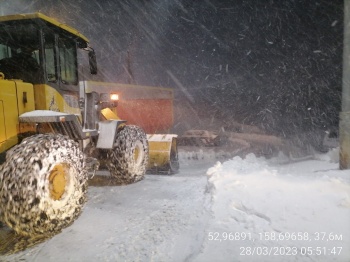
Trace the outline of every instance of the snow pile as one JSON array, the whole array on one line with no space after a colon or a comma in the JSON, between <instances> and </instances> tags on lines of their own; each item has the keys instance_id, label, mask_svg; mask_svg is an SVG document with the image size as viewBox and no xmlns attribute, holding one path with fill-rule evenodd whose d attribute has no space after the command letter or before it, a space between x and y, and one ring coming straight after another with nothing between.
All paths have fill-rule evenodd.
<instances>
[{"instance_id":1,"label":"snow pile","mask_svg":"<svg viewBox=\"0 0 350 262\"><path fill-rule=\"evenodd\" d=\"M207 237L202 247L202 252L195 261L219 261L242 261L349 261L350 255L350 197L349 171L340 171L337 164L328 162L334 160L335 155L333 151L317 160L311 160L285 165L272 164L263 158L257 158L252 154L247 155L245 159L238 157L223 163L219 162L207 171L208 181L208 189L212 197L212 219L207 228Z\"/></svg>"}]
</instances>

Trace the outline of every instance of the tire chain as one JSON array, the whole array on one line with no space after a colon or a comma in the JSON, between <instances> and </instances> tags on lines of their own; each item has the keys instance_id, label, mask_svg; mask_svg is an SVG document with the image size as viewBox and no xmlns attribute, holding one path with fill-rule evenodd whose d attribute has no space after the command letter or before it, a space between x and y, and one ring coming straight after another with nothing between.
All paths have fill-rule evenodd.
<instances>
[{"instance_id":1,"label":"tire chain","mask_svg":"<svg viewBox=\"0 0 350 262\"><path fill-rule=\"evenodd\" d=\"M0 221L4 221L16 231L17 235L14 247L8 251L0 249L0 252L16 252L26 247L32 246L45 240L60 232L62 228L68 226L80 215L82 205L86 202L87 174L85 166L85 159L77 143L62 135L44 134L40 134L24 139L21 143L7 152L6 158L6 162L0 166ZM47 180L49 171L53 166L53 163L63 159L70 163L77 171L78 178L76 180L77 186L81 191L79 192L73 191L72 199L68 199L70 203L64 206L62 210L56 210L46 201L48 184ZM51 218L56 216L61 219ZM72 203L73 207L69 207Z\"/></svg>"},{"instance_id":2,"label":"tire chain","mask_svg":"<svg viewBox=\"0 0 350 262\"><path fill-rule=\"evenodd\" d=\"M116 179L118 183L124 184L128 184L136 182L142 180L146 171L147 166L148 162L148 143L147 136L141 128L137 126L130 125L125 127L119 131L114 144L114 149L108 151L107 154L108 161L107 165L112 177ZM142 151L144 157L140 165L136 167L131 165L135 162L131 159L133 158L133 151L135 144L139 141L143 146L143 153Z\"/></svg>"}]
</instances>

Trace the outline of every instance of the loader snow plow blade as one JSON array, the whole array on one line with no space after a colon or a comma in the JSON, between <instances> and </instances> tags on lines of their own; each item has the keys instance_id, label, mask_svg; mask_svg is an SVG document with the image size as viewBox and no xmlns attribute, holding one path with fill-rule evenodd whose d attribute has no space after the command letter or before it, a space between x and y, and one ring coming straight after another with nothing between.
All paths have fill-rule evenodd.
<instances>
[{"instance_id":1,"label":"loader snow plow blade","mask_svg":"<svg viewBox=\"0 0 350 262\"><path fill-rule=\"evenodd\" d=\"M169 174L173 174L178 172L179 168L178 152L177 147L177 135L173 134L156 134L150 135L148 134L147 136L149 144L149 158L148 171L165 172Z\"/></svg>"}]
</instances>

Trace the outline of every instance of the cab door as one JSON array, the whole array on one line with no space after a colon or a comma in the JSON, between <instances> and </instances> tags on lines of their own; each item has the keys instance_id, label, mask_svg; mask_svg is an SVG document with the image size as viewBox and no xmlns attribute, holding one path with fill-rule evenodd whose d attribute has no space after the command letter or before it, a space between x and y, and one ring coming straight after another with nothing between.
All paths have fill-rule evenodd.
<instances>
[{"instance_id":1,"label":"cab door","mask_svg":"<svg viewBox=\"0 0 350 262\"><path fill-rule=\"evenodd\" d=\"M6 80L0 79L0 153L1 153L18 143L18 133L28 131L29 127L24 126L20 128L18 119L19 115L29 111L35 110L33 85L22 81L10 80Z\"/></svg>"}]
</instances>

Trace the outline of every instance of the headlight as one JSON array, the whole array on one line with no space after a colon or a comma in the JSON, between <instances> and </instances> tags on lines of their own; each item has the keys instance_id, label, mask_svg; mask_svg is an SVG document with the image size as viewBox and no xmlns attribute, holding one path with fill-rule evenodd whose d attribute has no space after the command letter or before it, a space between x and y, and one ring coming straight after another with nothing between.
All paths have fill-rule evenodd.
<instances>
[{"instance_id":1,"label":"headlight","mask_svg":"<svg viewBox=\"0 0 350 262\"><path fill-rule=\"evenodd\" d=\"M119 99L119 95L114 93L111 93L110 96L110 100L114 101L118 101Z\"/></svg>"}]
</instances>

